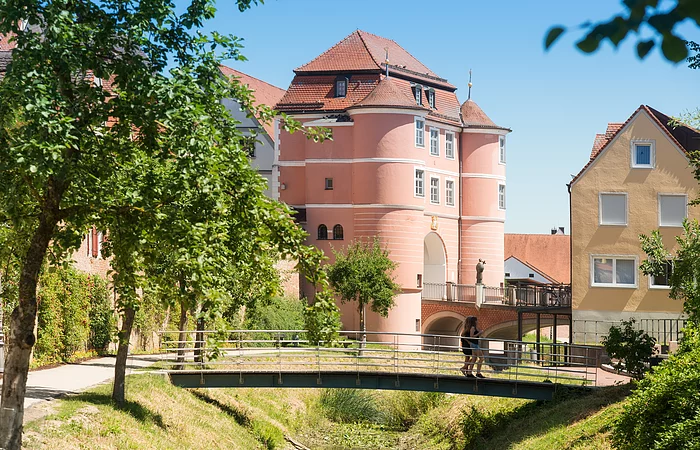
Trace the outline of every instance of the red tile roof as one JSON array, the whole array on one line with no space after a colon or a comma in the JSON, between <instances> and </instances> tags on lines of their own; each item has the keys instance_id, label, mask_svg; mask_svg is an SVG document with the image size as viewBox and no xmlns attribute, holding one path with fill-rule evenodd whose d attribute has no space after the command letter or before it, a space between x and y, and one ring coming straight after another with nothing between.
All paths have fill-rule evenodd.
<instances>
[{"instance_id":1,"label":"red tile roof","mask_svg":"<svg viewBox=\"0 0 700 450\"><path fill-rule=\"evenodd\" d=\"M386 50L388 49L389 61L389 72L454 89L455 87L437 75L394 41L361 30L357 30L308 63L301 66L293 71L297 74L311 73L315 74L327 72L381 72L385 71Z\"/></svg>"},{"instance_id":2,"label":"red tile roof","mask_svg":"<svg viewBox=\"0 0 700 450\"><path fill-rule=\"evenodd\" d=\"M462 122L469 127L478 128L485 128L506 129L495 124L483 111L476 103L470 100L468 100L462 104L460 110Z\"/></svg>"},{"instance_id":3,"label":"red tile roof","mask_svg":"<svg viewBox=\"0 0 700 450\"><path fill-rule=\"evenodd\" d=\"M391 78L383 78L371 92L362 100L351 106L352 108L373 107L389 107L407 109L425 110L426 108L416 104L415 98L409 95L410 91L406 92L405 86L400 86Z\"/></svg>"},{"instance_id":4,"label":"red tile roof","mask_svg":"<svg viewBox=\"0 0 700 450\"><path fill-rule=\"evenodd\" d=\"M252 92L255 100L254 105L265 105L273 108L282 98L286 91L273 85L236 70L223 65L218 66L222 74L230 78L238 79L240 83L247 86ZM274 134L273 123L263 124L265 131L270 137L274 138Z\"/></svg>"},{"instance_id":5,"label":"red tile roof","mask_svg":"<svg viewBox=\"0 0 700 450\"><path fill-rule=\"evenodd\" d=\"M623 123L609 123L605 135L605 141L601 147L596 150L596 143L601 135L597 134L590 160L572 180L569 184L570 187L578 180L588 167L590 167L597 158L608 146L612 141L639 112L643 111L662 129L669 139L683 151L687 153L696 150L700 149L700 131L697 130L685 124L681 124L674 126L670 124L671 119L670 117L647 105L640 105L630 117Z\"/></svg>"},{"instance_id":6,"label":"red tile roof","mask_svg":"<svg viewBox=\"0 0 700 450\"><path fill-rule=\"evenodd\" d=\"M570 235L532 234L504 234L504 252L505 260L512 256L557 283L570 284Z\"/></svg>"},{"instance_id":7,"label":"red tile roof","mask_svg":"<svg viewBox=\"0 0 700 450\"><path fill-rule=\"evenodd\" d=\"M361 75L352 75L347 87L347 95L343 97L335 97L335 75L296 75L285 94L274 108L284 112L289 111L316 111L333 112L342 111L362 100L375 89L380 80L380 74L365 74Z\"/></svg>"}]
</instances>

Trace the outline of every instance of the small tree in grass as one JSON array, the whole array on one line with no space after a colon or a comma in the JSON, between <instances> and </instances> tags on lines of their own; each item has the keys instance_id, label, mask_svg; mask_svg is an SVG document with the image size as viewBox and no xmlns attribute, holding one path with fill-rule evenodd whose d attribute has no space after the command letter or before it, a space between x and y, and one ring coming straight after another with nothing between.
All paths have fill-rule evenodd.
<instances>
[{"instance_id":1,"label":"small tree in grass","mask_svg":"<svg viewBox=\"0 0 700 450\"><path fill-rule=\"evenodd\" d=\"M620 326L614 326L610 327L609 334L603 337L603 344L608 355L612 358L616 359L615 368L619 370L623 368L632 376L637 379L641 379L644 374L645 364L652 355L656 340L652 337L642 330L636 330L634 326L635 319L621 321Z\"/></svg>"},{"instance_id":2,"label":"small tree in grass","mask_svg":"<svg viewBox=\"0 0 700 450\"><path fill-rule=\"evenodd\" d=\"M333 250L336 261L328 270L328 276L332 287L341 298L342 302L357 301L360 318L360 327L363 332L362 337L362 347L366 341L366 305L370 306L371 310L385 317L394 305L394 298L400 287L394 280L393 272L398 265L389 258L389 252L380 245L377 239L371 242L356 241L347 248L345 252Z\"/></svg>"}]
</instances>

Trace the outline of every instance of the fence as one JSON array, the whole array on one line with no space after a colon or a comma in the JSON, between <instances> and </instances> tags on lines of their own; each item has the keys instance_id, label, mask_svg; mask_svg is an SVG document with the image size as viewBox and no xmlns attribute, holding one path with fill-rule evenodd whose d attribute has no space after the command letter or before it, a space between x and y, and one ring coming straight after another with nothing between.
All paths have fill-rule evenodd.
<instances>
[{"instance_id":1,"label":"fence","mask_svg":"<svg viewBox=\"0 0 700 450\"><path fill-rule=\"evenodd\" d=\"M670 342L682 339L683 334L682 330L687 323L687 319L682 318L674 319L643 319L637 319L634 325L636 329L643 330L652 337L656 339L657 344L667 346ZM621 321L579 320L573 321L573 334L574 342L586 345L600 345L603 337L608 335L611 326L619 326Z\"/></svg>"},{"instance_id":2,"label":"fence","mask_svg":"<svg viewBox=\"0 0 700 450\"><path fill-rule=\"evenodd\" d=\"M570 285L544 286L529 285L527 286L509 286L503 287L483 286L484 304L502 304L521 307L571 307L571 290ZM423 284L422 299L466 302L475 303L477 298L477 290L475 285L464 285L452 283L435 283L427 282Z\"/></svg>"},{"instance_id":3,"label":"fence","mask_svg":"<svg viewBox=\"0 0 700 450\"><path fill-rule=\"evenodd\" d=\"M205 331L200 334L202 340L197 342L195 333L188 333L188 340L179 341L177 332L162 332L163 350L166 356L160 364L171 370L195 370L203 372L224 371L236 374L276 371L280 373L339 372L375 373L418 374L440 377L449 376L461 376L460 370L465 358L460 349L458 337L442 335L377 332L366 332L367 340L384 342L362 342L363 332L343 331L338 342L313 345L308 341L305 330L230 330L226 331ZM478 339L485 353L487 363L482 371L487 377L515 381L534 381L581 385L596 385L598 361L593 347L555 343L539 345L511 340Z\"/></svg>"}]
</instances>

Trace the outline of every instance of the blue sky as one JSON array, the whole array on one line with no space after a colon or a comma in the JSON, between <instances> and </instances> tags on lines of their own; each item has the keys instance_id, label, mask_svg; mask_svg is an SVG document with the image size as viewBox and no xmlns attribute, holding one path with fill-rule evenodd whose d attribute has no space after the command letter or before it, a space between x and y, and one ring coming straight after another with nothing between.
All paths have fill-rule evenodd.
<instances>
[{"instance_id":1,"label":"blue sky","mask_svg":"<svg viewBox=\"0 0 700 450\"><path fill-rule=\"evenodd\" d=\"M587 161L595 134L604 131L608 122L623 122L641 104L647 104L669 115L700 107L700 70L689 70L685 64L673 65L663 60L656 48L643 62L634 57L634 40L627 39L617 51L608 45L592 56L581 54L573 47L574 37L581 34L565 35L550 52L543 51L543 37L550 26L560 24L573 27L588 20L595 21L608 18L623 10L619 2L607 0L563 1L463 1L355 0L351 2L306 0L269 0L242 14L232 7L232 2L220 2L218 15L207 28L244 38L246 62L231 62L232 67L286 89L293 76L293 69L309 61L356 29L361 29L396 41L432 70L458 87L459 101L466 100L469 68L474 69L472 97L497 124L512 128L507 144L507 232L528 233L548 233L553 226L565 226L569 232L568 195L566 185ZM700 31L687 22L678 29L682 37L700 42Z\"/></svg>"}]
</instances>

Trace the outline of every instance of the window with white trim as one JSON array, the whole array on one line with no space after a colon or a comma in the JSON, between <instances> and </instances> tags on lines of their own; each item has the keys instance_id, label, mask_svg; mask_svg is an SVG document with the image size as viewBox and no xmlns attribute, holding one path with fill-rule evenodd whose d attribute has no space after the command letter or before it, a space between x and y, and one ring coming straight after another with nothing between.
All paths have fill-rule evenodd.
<instances>
[{"instance_id":1,"label":"window with white trim","mask_svg":"<svg viewBox=\"0 0 700 450\"><path fill-rule=\"evenodd\" d=\"M446 191L445 199L446 205L450 206L454 206L454 181L452 180L446 179L445 183Z\"/></svg>"},{"instance_id":2,"label":"window with white trim","mask_svg":"<svg viewBox=\"0 0 700 450\"><path fill-rule=\"evenodd\" d=\"M600 225L616 225L627 226L627 193L600 193L599 198L599 221Z\"/></svg>"},{"instance_id":3,"label":"window with white trim","mask_svg":"<svg viewBox=\"0 0 700 450\"><path fill-rule=\"evenodd\" d=\"M435 108L435 93L434 89L431 88L426 91L426 93L427 97L430 108Z\"/></svg>"},{"instance_id":4,"label":"window with white trim","mask_svg":"<svg viewBox=\"0 0 700 450\"><path fill-rule=\"evenodd\" d=\"M632 256L622 257L594 256L591 261L591 286L616 287L637 287L637 258Z\"/></svg>"},{"instance_id":5,"label":"window with white trim","mask_svg":"<svg viewBox=\"0 0 700 450\"><path fill-rule=\"evenodd\" d=\"M415 169L415 183L414 181L415 188L414 195L418 197L424 197L424 184L425 172L419 169Z\"/></svg>"},{"instance_id":6,"label":"window with white trim","mask_svg":"<svg viewBox=\"0 0 700 450\"><path fill-rule=\"evenodd\" d=\"M430 180L430 202L434 204L439 204L440 201L439 196L439 178L435 177L431 177Z\"/></svg>"},{"instance_id":7,"label":"window with white trim","mask_svg":"<svg viewBox=\"0 0 700 450\"><path fill-rule=\"evenodd\" d=\"M504 164L506 163L506 155L505 140L505 136L499 136L499 163Z\"/></svg>"},{"instance_id":8,"label":"window with white trim","mask_svg":"<svg viewBox=\"0 0 700 450\"><path fill-rule=\"evenodd\" d=\"M415 100L417 105L422 105L422 90L423 90L421 85L415 85L414 88L414 94Z\"/></svg>"},{"instance_id":9,"label":"window with white trim","mask_svg":"<svg viewBox=\"0 0 700 450\"><path fill-rule=\"evenodd\" d=\"M439 148L439 129L435 128L430 128L430 155L435 156L439 156L440 153Z\"/></svg>"},{"instance_id":10,"label":"window with white trim","mask_svg":"<svg viewBox=\"0 0 700 450\"><path fill-rule=\"evenodd\" d=\"M325 190L333 190L333 178L325 178Z\"/></svg>"},{"instance_id":11,"label":"window with white trim","mask_svg":"<svg viewBox=\"0 0 700 450\"><path fill-rule=\"evenodd\" d=\"M672 274L673 270L673 266L671 261L666 261L664 265L662 273L655 275L650 275L650 284L652 288L670 288L670 278Z\"/></svg>"},{"instance_id":12,"label":"window with white trim","mask_svg":"<svg viewBox=\"0 0 700 450\"><path fill-rule=\"evenodd\" d=\"M454 133L450 132L446 132L445 137L445 152L446 158L450 159L454 159Z\"/></svg>"},{"instance_id":13,"label":"window with white trim","mask_svg":"<svg viewBox=\"0 0 700 450\"><path fill-rule=\"evenodd\" d=\"M659 226L666 227L681 227L687 216L687 206L688 202L686 194L673 195L675 194L659 194L658 198L659 204Z\"/></svg>"},{"instance_id":14,"label":"window with white trim","mask_svg":"<svg viewBox=\"0 0 700 450\"><path fill-rule=\"evenodd\" d=\"M501 210L505 210L506 208L506 186L503 184L499 184L498 187L498 199L499 209Z\"/></svg>"},{"instance_id":15,"label":"window with white trim","mask_svg":"<svg viewBox=\"0 0 700 450\"><path fill-rule=\"evenodd\" d=\"M425 123L422 118L414 118L415 126L415 147L424 147L424 135Z\"/></svg>"},{"instance_id":16,"label":"window with white trim","mask_svg":"<svg viewBox=\"0 0 700 450\"><path fill-rule=\"evenodd\" d=\"M651 140L646 141L632 141L631 146L632 156L631 154L633 168L653 168L655 163L655 142Z\"/></svg>"}]
</instances>

